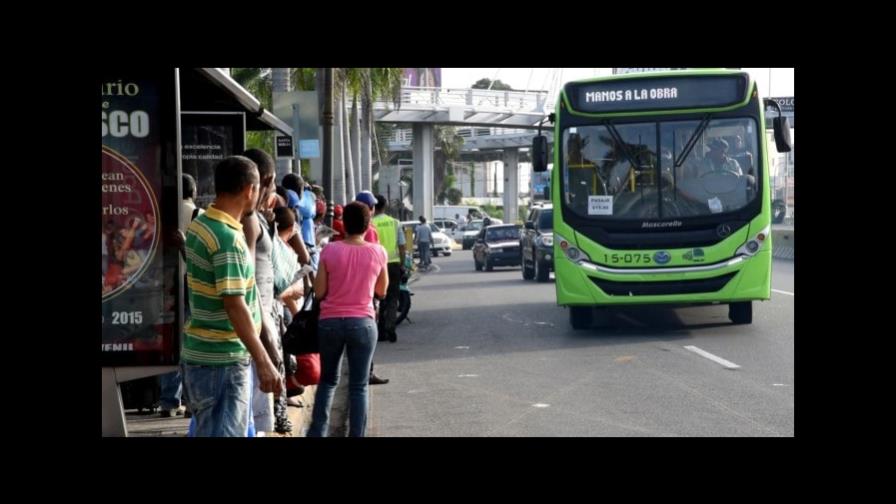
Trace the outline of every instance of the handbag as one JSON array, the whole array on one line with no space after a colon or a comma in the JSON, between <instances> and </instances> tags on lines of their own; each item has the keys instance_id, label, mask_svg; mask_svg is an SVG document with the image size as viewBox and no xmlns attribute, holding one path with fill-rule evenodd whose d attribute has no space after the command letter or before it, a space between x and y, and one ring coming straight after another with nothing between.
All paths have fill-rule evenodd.
<instances>
[{"instance_id":1,"label":"handbag","mask_svg":"<svg viewBox=\"0 0 896 504\"><path fill-rule=\"evenodd\" d=\"M313 353L319 353L318 332L318 324L320 312L320 303L311 293L306 298L302 308L293 318L286 331L283 337L283 347L284 351L290 354L297 355Z\"/></svg>"},{"instance_id":2,"label":"handbag","mask_svg":"<svg viewBox=\"0 0 896 504\"><path fill-rule=\"evenodd\" d=\"M297 356L297 370L294 375L295 382L304 386L318 385L320 380L321 370L320 353L308 353L306 354L301 354Z\"/></svg>"}]
</instances>

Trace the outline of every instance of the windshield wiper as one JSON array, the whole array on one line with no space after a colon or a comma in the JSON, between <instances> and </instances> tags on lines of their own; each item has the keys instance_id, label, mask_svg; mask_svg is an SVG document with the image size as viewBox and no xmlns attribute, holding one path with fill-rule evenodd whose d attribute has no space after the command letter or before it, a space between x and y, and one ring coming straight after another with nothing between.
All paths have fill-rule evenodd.
<instances>
[{"instance_id":1,"label":"windshield wiper","mask_svg":"<svg viewBox=\"0 0 896 504\"><path fill-rule=\"evenodd\" d=\"M711 114L707 114L693 134L685 145L680 156L674 160L673 166L676 170L683 162L688 156L695 146L699 137L707 126L711 118Z\"/></svg>"},{"instance_id":2,"label":"windshield wiper","mask_svg":"<svg viewBox=\"0 0 896 504\"><path fill-rule=\"evenodd\" d=\"M608 130L613 138L613 139L621 148L622 152L626 159L633 166L640 170L641 166L636 162L633 157L630 153L627 147L627 144L623 141L621 136L616 129L615 126L608 121L604 121L604 125Z\"/></svg>"}]
</instances>

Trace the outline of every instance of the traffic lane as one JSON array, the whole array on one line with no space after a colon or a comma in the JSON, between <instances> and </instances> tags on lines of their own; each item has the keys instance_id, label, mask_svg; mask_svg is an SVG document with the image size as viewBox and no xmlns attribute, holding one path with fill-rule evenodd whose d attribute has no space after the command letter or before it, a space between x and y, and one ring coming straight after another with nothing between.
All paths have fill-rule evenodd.
<instances>
[{"instance_id":1,"label":"traffic lane","mask_svg":"<svg viewBox=\"0 0 896 504\"><path fill-rule=\"evenodd\" d=\"M772 289L784 292L776 292L773 290L772 297L779 295L788 295L784 293L794 294L794 261L788 260L774 259L772 265Z\"/></svg>"},{"instance_id":2,"label":"traffic lane","mask_svg":"<svg viewBox=\"0 0 896 504\"><path fill-rule=\"evenodd\" d=\"M731 372L684 350L681 341L672 336L598 335L542 326L521 329L509 326L496 328L470 314L472 324L480 327L475 331L446 331L438 327L427 327L425 332L435 332L428 341L406 330L397 344L381 347L377 352L379 369L393 380L388 387L376 388L378 410L389 410L379 435L509 436L596 435L621 436L703 435L736 436L792 435L792 392L741 382L752 370Z\"/></svg>"},{"instance_id":3,"label":"traffic lane","mask_svg":"<svg viewBox=\"0 0 896 504\"><path fill-rule=\"evenodd\" d=\"M599 318L597 326L589 331L566 333L564 344L594 344L594 340L585 336L595 335L601 344L613 344L615 340L606 338L609 334L627 338L642 338L673 339L698 338L708 346L705 350L763 369L767 379L777 383L792 383L793 339L793 297L778 296L768 302L754 302L754 324L734 325L727 319L727 305L682 308L654 307L612 308ZM411 318L428 326L437 326L421 336L426 339L451 338L452 331L459 330L477 341L482 351L505 351L508 337L514 344L513 336L481 323L493 319L517 332L543 328L568 328L568 310L555 306L554 285L523 281L512 271L484 273L470 272L468 277L454 277L450 279L435 274L416 286ZM557 340L543 340L536 330L524 344L538 348L550 348Z\"/></svg>"},{"instance_id":4,"label":"traffic lane","mask_svg":"<svg viewBox=\"0 0 896 504\"><path fill-rule=\"evenodd\" d=\"M497 274L503 284L519 271L470 273L471 287L463 296L417 298L411 317L417 312L417 324L400 331L399 343L378 349L378 363L397 376L393 384L410 381L417 385L398 401L432 421L427 411L436 407L423 400L431 392L450 395L439 400L462 413L465 420L443 419L432 435L756 435L787 435L792 432L792 392L755 385L767 380L742 381L756 371L751 370L735 374L683 349L695 335L716 338L745 327L728 324L725 307L691 308L685 310L696 318L696 325L679 320L678 310L658 309L652 314L628 309L614 311L612 326L579 332L569 329L565 311L553 304L553 285L519 281L527 288L489 287L481 278ZM564 412L564 428L546 431L537 429L541 413L530 413L528 408L549 410L559 404ZM622 380L613 370L594 367L608 360L640 370L640 380ZM571 398L557 394L554 406L533 406L532 395L547 396L558 389L568 389ZM646 409L655 417L683 420L655 422L636 418ZM730 402L751 405L749 415ZM557 383L557 377L573 378L570 385ZM605 395L587 393L595 384ZM717 428L718 418L727 418L724 429ZM680 422L694 428L670 428ZM549 367L537 373L540 362ZM492 426L486 434L480 428L485 425ZM539 386L539 375L548 381ZM481 400L491 404L484 411ZM577 401L577 394L590 400ZM438 281L435 275L424 280ZM614 393L615 384L623 387ZM583 383L581 391L574 384Z\"/></svg>"}]
</instances>

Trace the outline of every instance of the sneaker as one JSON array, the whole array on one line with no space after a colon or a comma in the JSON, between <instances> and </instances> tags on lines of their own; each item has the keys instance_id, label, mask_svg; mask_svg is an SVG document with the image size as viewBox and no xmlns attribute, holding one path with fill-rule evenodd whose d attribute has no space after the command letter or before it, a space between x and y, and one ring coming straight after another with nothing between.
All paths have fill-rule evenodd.
<instances>
[{"instance_id":1,"label":"sneaker","mask_svg":"<svg viewBox=\"0 0 896 504\"><path fill-rule=\"evenodd\" d=\"M161 409L160 412L160 417L165 418L169 418L178 416L181 412L178 408L174 408L172 409Z\"/></svg>"}]
</instances>

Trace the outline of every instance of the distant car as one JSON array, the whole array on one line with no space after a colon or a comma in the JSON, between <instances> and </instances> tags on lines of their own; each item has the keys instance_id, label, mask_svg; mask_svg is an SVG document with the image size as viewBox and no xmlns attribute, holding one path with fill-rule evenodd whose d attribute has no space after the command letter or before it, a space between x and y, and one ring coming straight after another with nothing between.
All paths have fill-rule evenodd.
<instances>
[{"instance_id":1,"label":"distant car","mask_svg":"<svg viewBox=\"0 0 896 504\"><path fill-rule=\"evenodd\" d=\"M521 264L520 245L520 226L513 224L508 225L493 225L482 229L477 237L473 248L474 264L476 271L481 271L484 267L485 271L492 271L495 266L516 266Z\"/></svg>"},{"instance_id":2,"label":"distant car","mask_svg":"<svg viewBox=\"0 0 896 504\"><path fill-rule=\"evenodd\" d=\"M453 219L441 219L437 218L432 221L441 231L447 235L452 236L457 227L457 222Z\"/></svg>"},{"instance_id":3,"label":"distant car","mask_svg":"<svg viewBox=\"0 0 896 504\"><path fill-rule=\"evenodd\" d=\"M456 229L454 236L455 241L461 242L463 250L467 250L471 248L483 226L483 220L474 220Z\"/></svg>"},{"instance_id":4,"label":"distant car","mask_svg":"<svg viewBox=\"0 0 896 504\"><path fill-rule=\"evenodd\" d=\"M452 246L453 240L443 232L433 223L428 223L432 232L432 238L433 242L430 248L431 254L434 258L440 253L446 256L450 256L452 252ZM401 224L403 228L410 228L412 237L414 229L421 223L418 221L403 221ZM414 257L420 256L415 243L413 247L413 253Z\"/></svg>"},{"instance_id":5,"label":"distant car","mask_svg":"<svg viewBox=\"0 0 896 504\"><path fill-rule=\"evenodd\" d=\"M549 274L553 269L553 212L551 204L537 204L532 207L524 224L524 229L520 239L522 275L524 280L530 280L534 278L539 282L548 282Z\"/></svg>"}]
</instances>

